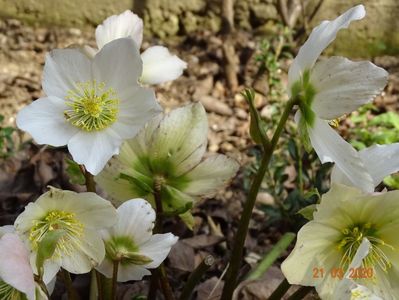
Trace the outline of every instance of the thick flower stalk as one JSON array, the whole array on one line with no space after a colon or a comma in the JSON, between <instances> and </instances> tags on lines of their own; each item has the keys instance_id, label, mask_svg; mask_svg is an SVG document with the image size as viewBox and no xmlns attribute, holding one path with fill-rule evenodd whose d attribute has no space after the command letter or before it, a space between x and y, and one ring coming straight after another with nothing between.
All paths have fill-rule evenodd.
<instances>
[{"instance_id":1,"label":"thick flower stalk","mask_svg":"<svg viewBox=\"0 0 399 300\"><path fill-rule=\"evenodd\" d=\"M187 67L186 63L175 55L172 55L166 47L160 46L151 46L142 53L141 56L143 63L143 70L140 79L141 82L145 84L158 84L173 80L179 77ZM137 48L141 47L143 36L143 23L142 19L132 12L128 10L118 15L114 15L109 17L100 25L96 29L95 35L98 49L100 49L110 42L116 39L128 37L132 38L136 44ZM88 56L93 56L98 50L85 45L84 51Z\"/></svg>"},{"instance_id":2,"label":"thick flower stalk","mask_svg":"<svg viewBox=\"0 0 399 300\"><path fill-rule=\"evenodd\" d=\"M113 271L116 263L118 264L117 275L117 281L122 282L133 280L140 280L147 275L151 275L150 269L156 268L164 261L173 245L177 242L178 238L171 233L161 234L152 234L156 215L150 204L146 201L142 199L133 199L123 203L117 210L118 216L118 222L112 227L106 230L102 230L101 234L105 245L106 255L104 260L96 269L110 279L113 275Z\"/></svg>"},{"instance_id":3,"label":"thick flower stalk","mask_svg":"<svg viewBox=\"0 0 399 300\"><path fill-rule=\"evenodd\" d=\"M164 213L170 213L179 214L189 226L193 226L193 219L189 211L195 201L199 198L212 195L232 178L239 168L238 162L223 155L216 154L203 159L206 150L208 126L206 114L202 105L198 103L176 109L169 113L158 117L149 122L146 126L135 138L124 143L121 149L120 155L112 159L103 171L94 180L113 198L120 204L129 199L140 197L147 199L155 207L154 191L160 191Z\"/></svg>"},{"instance_id":4,"label":"thick flower stalk","mask_svg":"<svg viewBox=\"0 0 399 300\"><path fill-rule=\"evenodd\" d=\"M334 129L330 127L329 122L355 110L362 105L371 101L382 91L387 82L388 73L384 70L367 61L354 62L342 57L333 57L316 62L321 53L336 37L339 30L348 27L351 21L362 19L365 15L365 9L361 4L350 9L333 21L324 21L312 31L308 39L300 49L289 70L289 91L290 97L300 99L299 110L296 115L296 120L299 125L303 140L307 149L314 148L322 163L334 162L343 173L351 180L353 184L367 191L374 191L373 182L357 152L352 146L343 139L339 135Z\"/></svg>"},{"instance_id":5,"label":"thick flower stalk","mask_svg":"<svg viewBox=\"0 0 399 300\"><path fill-rule=\"evenodd\" d=\"M47 55L44 68L43 87L46 97L38 99L20 111L17 116L17 126L31 134L36 142L40 144L48 144L57 147L67 145L69 151L76 162L84 165L89 172L93 174L99 173L110 158L119 152L119 148L123 140L133 138L145 123L161 112L153 91L142 87L138 84L138 80L142 73L142 62L135 42L129 38L121 38L113 41L104 46L93 58L89 58L77 49L71 49L53 50Z\"/></svg>"},{"instance_id":6,"label":"thick flower stalk","mask_svg":"<svg viewBox=\"0 0 399 300\"><path fill-rule=\"evenodd\" d=\"M367 194L355 188L342 185L334 184L329 192L324 194L314 214L314 219L302 227L298 234L297 242L293 251L282 265L282 270L289 283L315 287L321 298L334 300L339 299L334 296L340 289L341 280L347 280L347 273L350 269L351 263L357 264L356 255L363 256L362 262L358 264L358 273L352 273L352 281L350 288L353 297L358 296L367 291L371 294L386 300L399 299L399 288L397 284L399 265L398 255L399 243L397 236L399 228L399 212L398 207L399 191L394 191L376 194ZM363 251L361 246L364 239L368 239L370 246Z\"/></svg>"},{"instance_id":7,"label":"thick flower stalk","mask_svg":"<svg viewBox=\"0 0 399 300\"><path fill-rule=\"evenodd\" d=\"M359 156L365 167L365 170L372 179L374 188L382 182L385 177L399 171L399 143L392 143L394 144L376 145L363 149L358 152ZM356 187L362 189L363 186L356 185L356 183L344 174L337 164L333 168L330 181ZM365 192L370 192L370 190L362 190Z\"/></svg>"},{"instance_id":8,"label":"thick flower stalk","mask_svg":"<svg viewBox=\"0 0 399 300\"><path fill-rule=\"evenodd\" d=\"M39 244L48 234L56 230L63 231L63 235L57 242L54 252L50 258L45 261L44 266L44 281L49 282L48 278L53 278L61 267L71 273L79 274L88 272L94 267L101 263L105 256L105 250L104 245L98 230L107 228L115 224L117 220L117 216L116 211L110 202L105 200L93 193L78 193L51 188L49 192L45 193L34 202L27 205L24 210L18 217L15 222L15 227L16 231L25 242L31 252L31 261L35 261Z\"/></svg>"}]
</instances>

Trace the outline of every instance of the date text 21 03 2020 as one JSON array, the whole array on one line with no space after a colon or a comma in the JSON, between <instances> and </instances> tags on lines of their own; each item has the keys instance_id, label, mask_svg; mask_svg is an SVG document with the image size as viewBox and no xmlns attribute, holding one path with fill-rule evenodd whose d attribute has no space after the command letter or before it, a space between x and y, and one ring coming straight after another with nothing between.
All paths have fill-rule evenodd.
<instances>
[{"instance_id":1,"label":"date text 21 03 2020","mask_svg":"<svg viewBox=\"0 0 399 300\"><path fill-rule=\"evenodd\" d=\"M344 269L340 267L336 268L332 268L331 270L327 271L323 268L321 267L314 267L312 270L313 274L313 278L318 279L324 278L324 277L329 275L333 278L341 279L343 278L345 274L345 270ZM373 278L374 274L374 269L371 267L360 267L356 268L350 268L349 270L348 277L352 279L364 279Z\"/></svg>"}]
</instances>

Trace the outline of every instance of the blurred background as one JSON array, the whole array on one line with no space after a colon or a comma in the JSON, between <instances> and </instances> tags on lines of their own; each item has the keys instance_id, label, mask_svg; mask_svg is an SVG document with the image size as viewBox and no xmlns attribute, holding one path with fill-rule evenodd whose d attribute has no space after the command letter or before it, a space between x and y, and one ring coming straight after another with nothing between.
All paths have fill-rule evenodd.
<instances>
[{"instance_id":1,"label":"blurred background","mask_svg":"<svg viewBox=\"0 0 399 300\"><path fill-rule=\"evenodd\" d=\"M43 95L41 88L41 80L45 54L52 49L85 44L95 46L94 33L96 26L109 16L130 9L144 19L144 49L151 45L164 45L188 63L188 67L178 80L155 87L158 99L166 110L194 101L201 101L208 112L209 128L208 151L226 154L238 160L243 166L232 184L214 198L200 202L194 210L196 225L193 232L183 228L181 224L171 221L167 228L182 238L170 255L169 267L174 269L173 287L178 288L202 257L210 253L219 259L197 290L197 299L207 299L225 266L226 242L231 242L249 185L249 178L258 165L261 151L251 140L248 133L249 110L241 92L247 86L256 90L256 106L266 123L268 134L272 134L287 99L286 89L287 71L292 59L313 28L323 20L332 19L360 2L356 0L116 0L83 1L79 0L0 0L0 225L11 224L27 203L36 199L49 185L84 192L80 171L71 161L66 149L35 144L28 135L15 128L15 115L21 108ZM343 30L324 54L347 56L357 60L367 58L390 72L389 82L383 94L372 103L332 124L359 150L376 143L381 144L399 142L398 92L399 88L399 2L395 0L363 0L368 15L363 20L353 22L348 30ZM265 179L258 197L246 244L246 262L248 269L256 263L285 232L298 230L306 220L296 212L302 208L317 201L319 195L329 188L330 164L321 166L314 153L306 153L301 146L294 121L290 120ZM250 283L240 286L240 299L263 299L283 278L276 265L265 276L264 280L272 284ZM395 175L386 178L380 188L399 189L399 176ZM142 288L136 285L128 286L124 292L134 294ZM211 295L217 299L221 285Z\"/></svg>"}]
</instances>

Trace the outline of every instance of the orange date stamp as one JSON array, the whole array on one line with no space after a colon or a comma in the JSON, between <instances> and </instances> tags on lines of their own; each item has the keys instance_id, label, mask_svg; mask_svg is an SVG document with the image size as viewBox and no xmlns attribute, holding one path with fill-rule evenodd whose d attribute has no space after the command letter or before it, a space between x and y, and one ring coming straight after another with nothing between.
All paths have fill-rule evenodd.
<instances>
[{"instance_id":1,"label":"orange date stamp","mask_svg":"<svg viewBox=\"0 0 399 300\"><path fill-rule=\"evenodd\" d=\"M324 278L326 276L331 276L332 278L341 279L345 276L345 272L343 268L332 268L331 270L327 271L323 268L314 267L312 270L313 276L313 278L318 279ZM368 279L373 278L374 274L374 269L371 267L360 267L356 268L350 268L348 271L348 278L353 279Z\"/></svg>"}]
</instances>

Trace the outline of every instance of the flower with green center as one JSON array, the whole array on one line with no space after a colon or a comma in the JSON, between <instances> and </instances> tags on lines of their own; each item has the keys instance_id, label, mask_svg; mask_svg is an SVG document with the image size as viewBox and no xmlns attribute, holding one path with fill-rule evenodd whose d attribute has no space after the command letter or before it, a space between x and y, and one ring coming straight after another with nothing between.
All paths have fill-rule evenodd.
<instances>
[{"instance_id":1,"label":"flower with green center","mask_svg":"<svg viewBox=\"0 0 399 300\"><path fill-rule=\"evenodd\" d=\"M143 71L140 78L140 82L147 84L158 84L173 80L179 77L187 66L186 62L185 62L175 55L172 55L166 47L160 46L151 46L141 54L141 58L143 61ZM100 49L110 42L116 39L128 37L133 39L139 49L142 43L143 35L143 23L142 19L132 12L128 10L118 15L114 15L109 17L100 25L96 29L95 35L98 49ZM83 52L89 56L95 55L98 50L85 45L83 48Z\"/></svg>"},{"instance_id":2,"label":"flower with green center","mask_svg":"<svg viewBox=\"0 0 399 300\"><path fill-rule=\"evenodd\" d=\"M348 280L347 276L341 279L334 275L334 270L341 270L344 274L353 266L365 269L369 268L373 270L371 275L355 278L350 286L354 294L368 291L376 296L386 300L399 299L399 287L397 283L399 272L399 242L397 235L399 228L399 191L394 191L376 194L366 194L355 188L337 184L333 184L331 190L323 196L314 214L314 219L302 227L298 234L297 242L294 249L287 259L282 263L282 271L290 283L308 286L315 286L321 298L334 300L341 299L333 296L343 288L341 280ZM323 269L323 275L315 276L314 269ZM363 246L365 240L369 241L369 247ZM359 260L359 254L361 258L361 264Z\"/></svg>"},{"instance_id":3,"label":"flower with green center","mask_svg":"<svg viewBox=\"0 0 399 300\"><path fill-rule=\"evenodd\" d=\"M16 231L20 234L28 246L31 252L31 258L34 262L39 244L48 233L57 230L62 230L64 233L57 241L54 253L44 264L44 280L48 282L47 278L52 278L58 271L60 267L72 273L80 274L89 272L93 267L101 263L105 255L105 251L103 243L98 231L111 226L115 224L117 220L116 211L110 202L103 199L94 193L78 193L51 188L49 192L45 193L34 202L27 205L24 211L18 217L15 222Z\"/></svg>"},{"instance_id":4,"label":"flower with green center","mask_svg":"<svg viewBox=\"0 0 399 300\"><path fill-rule=\"evenodd\" d=\"M374 188L380 184L385 177L399 171L399 143L392 143L394 144L376 145L363 149L358 152L359 156L363 163L367 172L373 180L373 189L368 190L363 189L364 192L369 192L374 191ZM338 165L334 165L331 176L331 181L338 183L356 187L362 190L362 186L358 185L345 175Z\"/></svg>"},{"instance_id":5,"label":"flower with green center","mask_svg":"<svg viewBox=\"0 0 399 300\"><path fill-rule=\"evenodd\" d=\"M118 153L123 140L133 138L145 123L161 112L161 108L157 103L154 92L139 85L138 80L142 72L142 62L137 48L133 40L129 38L122 38L113 41L104 46L96 55L90 58L85 55L78 49L64 49L53 50L46 58L44 69L43 87L46 97L38 99L20 111L17 116L17 126L31 134L37 143L55 146L62 146L67 145L69 151L76 162L84 165L91 174L98 174L113 155Z\"/></svg>"},{"instance_id":6,"label":"flower with green center","mask_svg":"<svg viewBox=\"0 0 399 300\"><path fill-rule=\"evenodd\" d=\"M120 155L112 159L102 173L95 177L96 182L118 203L137 197L143 197L155 205L153 195L156 190L160 190L164 213L179 214L189 227L193 225L193 219L189 211L195 200L205 196L210 196L214 194L234 176L240 166L236 161L223 155L213 155L203 160L207 144L207 137L208 127L206 114L202 105L198 103L173 110L168 114L155 118L139 133L137 137L123 144Z\"/></svg>"},{"instance_id":7,"label":"flower with green center","mask_svg":"<svg viewBox=\"0 0 399 300\"><path fill-rule=\"evenodd\" d=\"M117 210L118 214L118 222L114 226L107 230L102 230L101 234L105 244L106 254L104 261L96 269L109 278L113 276L113 266L115 261L119 263L117 280L121 282L132 280L141 280L143 276L152 274L148 269L158 267L165 259L169 253L172 246L177 242L178 238L171 233L163 234L156 234L152 235L152 230L154 226L155 217L155 213L150 204L146 201L142 199L133 199L123 203Z\"/></svg>"},{"instance_id":8,"label":"flower with green center","mask_svg":"<svg viewBox=\"0 0 399 300\"><path fill-rule=\"evenodd\" d=\"M338 134L335 130L330 127L329 122L355 110L360 106L373 100L383 89L387 83L388 73L384 70L367 61L354 62L342 57L332 57L322 61L316 62L321 53L335 38L339 30L348 27L351 21L362 19L365 15L365 10L362 4L350 9L333 21L324 21L312 31L308 39L300 49L289 70L288 81L290 97L298 99L299 103L299 110L294 118L299 125L301 134L307 150L314 148L322 163L334 162L345 175L356 186L370 192L374 190L373 180L367 171L357 151Z\"/></svg>"}]
</instances>

